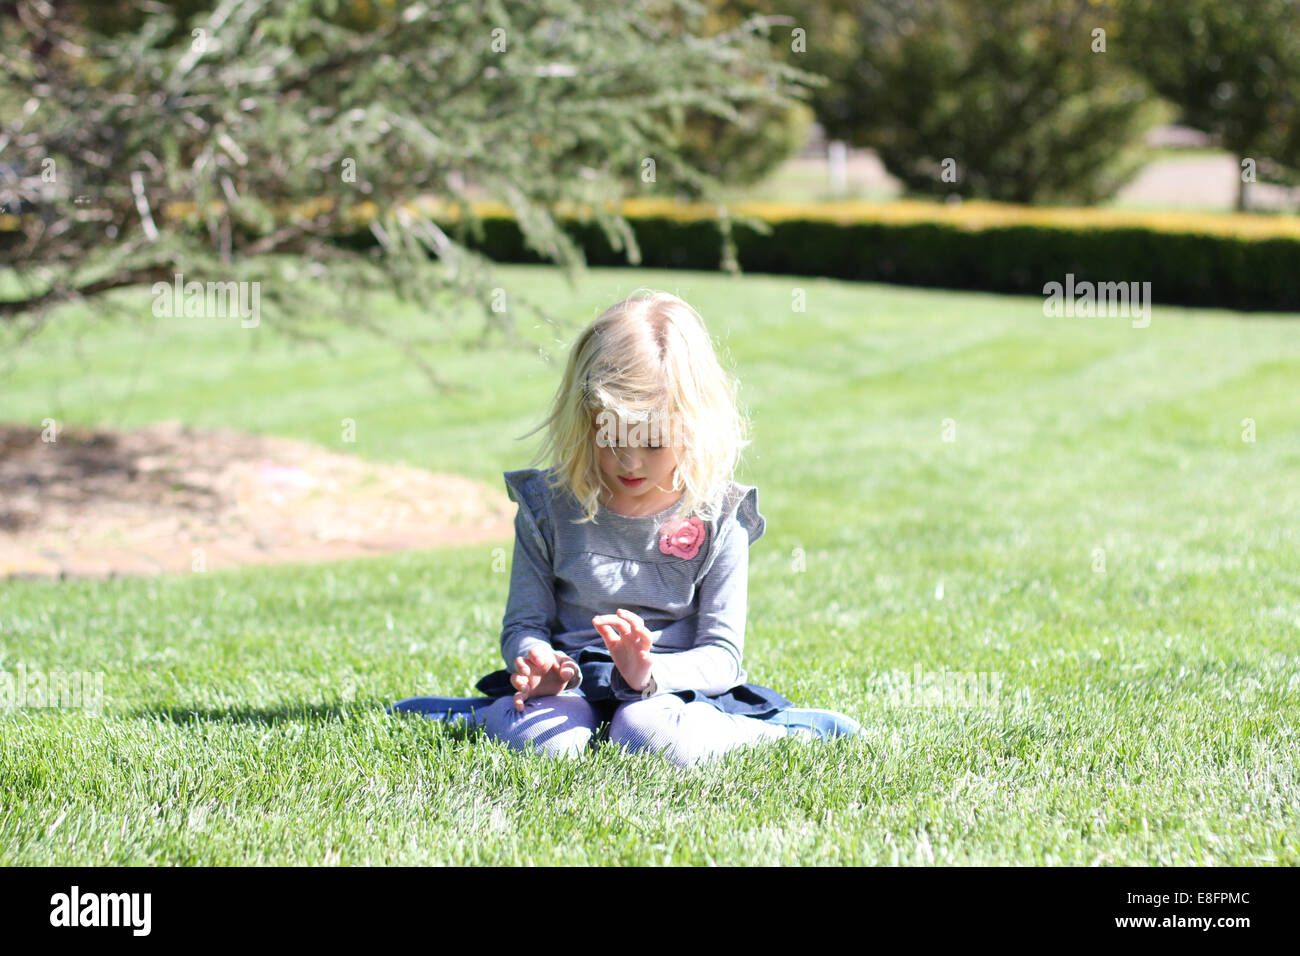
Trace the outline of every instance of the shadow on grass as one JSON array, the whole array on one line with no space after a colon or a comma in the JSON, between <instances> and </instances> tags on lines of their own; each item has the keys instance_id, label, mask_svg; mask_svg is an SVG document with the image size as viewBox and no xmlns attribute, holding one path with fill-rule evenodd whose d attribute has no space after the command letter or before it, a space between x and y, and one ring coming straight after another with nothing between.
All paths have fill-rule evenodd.
<instances>
[{"instance_id":1,"label":"shadow on grass","mask_svg":"<svg viewBox=\"0 0 1300 956\"><path fill-rule=\"evenodd\" d=\"M386 711L387 704L383 701L322 704L290 703L277 707L241 707L221 708L178 705L162 705L142 708L129 712L126 717L165 721L177 724L200 722L270 726L292 723L345 723L354 718L371 714L387 716L393 720L429 720L421 715ZM467 739L478 733L478 729L469 727L463 721L447 722L437 721L453 739Z\"/></svg>"}]
</instances>

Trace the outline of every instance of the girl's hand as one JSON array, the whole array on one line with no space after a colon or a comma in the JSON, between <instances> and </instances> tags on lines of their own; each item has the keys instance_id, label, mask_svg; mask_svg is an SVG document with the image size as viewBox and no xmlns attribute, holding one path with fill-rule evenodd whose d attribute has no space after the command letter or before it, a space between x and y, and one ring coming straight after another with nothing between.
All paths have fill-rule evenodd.
<instances>
[{"instance_id":1,"label":"girl's hand","mask_svg":"<svg viewBox=\"0 0 1300 956\"><path fill-rule=\"evenodd\" d=\"M593 625L604 641L617 668L632 689L642 691L649 679L652 665L651 650L653 638L640 617L632 612L619 608L616 614L598 615L593 618Z\"/></svg>"},{"instance_id":2,"label":"girl's hand","mask_svg":"<svg viewBox=\"0 0 1300 956\"><path fill-rule=\"evenodd\" d=\"M522 713L526 699L533 697L550 696L560 693L578 673L578 665L565 654L557 654L552 648L539 646L532 649L526 657L516 657L515 662L515 673L511 677L511 683L516 689L514 696L514 708Z\"/></svg>"}]
</instances>

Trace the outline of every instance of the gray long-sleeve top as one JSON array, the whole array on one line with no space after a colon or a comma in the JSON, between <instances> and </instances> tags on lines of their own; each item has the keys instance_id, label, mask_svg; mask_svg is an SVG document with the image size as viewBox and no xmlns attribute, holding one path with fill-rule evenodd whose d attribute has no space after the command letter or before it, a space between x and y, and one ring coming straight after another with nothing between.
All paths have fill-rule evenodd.
<instances>
[{"instance_id":1,"label":"gray long-sleeve top","mask_svg":"<svg viewBox=\"0 0 1300 956\"><path fill-rule=\"evenodd\" d=\"M728 482L719 519L707 523L696 516L684 527L676 515L677 504L655 515L628 518L601 506L593 523L573 524L582 512L576 498L566 491L550 491L543 471L533 468L504 472L508 495L520 505L515 520L515 542L508 600L501 635L501 652L511 672L516 658L543 644L570 655L589 645L604 646L591 618L625 608L641 616L653 637L653 671L659 694L691 689L707 695L723 693L748 679L741 663L747 611L748 548L764 534L766 522L758 509L757 488ZM617 677L615 683L618 697L640 696Z\"/></svg>"}]
</instances>

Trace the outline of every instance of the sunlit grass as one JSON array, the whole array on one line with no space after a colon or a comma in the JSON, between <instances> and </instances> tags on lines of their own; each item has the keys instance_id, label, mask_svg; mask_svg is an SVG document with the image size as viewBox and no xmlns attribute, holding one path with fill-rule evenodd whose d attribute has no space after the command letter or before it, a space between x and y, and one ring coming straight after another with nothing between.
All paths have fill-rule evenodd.
<instances>
[{"instance_id":1,"label":"sunlit grass","mask_svg":"<svg viewBox=\"0 0 1300 956\"><path fill-rule=\"evenodd\" d=\"M517 267L502 274L571 322L563 342L545 328L523 330L559 361L574 330L639 285L676 291L697 306L741 379L755 434L740 480L757 485L769 531L752 552L746 669L801 705L835 707L863 721L862 737L830 746L773 745L691 773L604 747L573 763L547 762L418 718L388 717L384 705L417 693L466 694L492 668L509 575L492 569L494 544L325 565L249 569L143 580L0 583L0 669L104 673L104 713L26 707L0 716L0 863L913 863L1220 864L1299 863L1300 487L1300 328L1293 318L1156 308L1146 330L1119 319L1046 319L1039 300L756 276L594 269L573 293L549 270ZM0 379L0 421L132 427L162 418L304 438L367 457L462 473L502 489L500 471L527 465L536 444L514 439L539 421L560 373L532 351L446 352L438 370L474 393L441 398L395 350L357 331L338 334L335 355L217 320L153 320L143 290L140 322L103 326L91 312L67 312ZM921 674L998 674L999 690L987 707L938 706L897 695L919 666ZM376 298L373 310L413 333L428 321L427 311ZM356 421L356 444L341 441L342 419Z\"/></svg>"}]
</instances>

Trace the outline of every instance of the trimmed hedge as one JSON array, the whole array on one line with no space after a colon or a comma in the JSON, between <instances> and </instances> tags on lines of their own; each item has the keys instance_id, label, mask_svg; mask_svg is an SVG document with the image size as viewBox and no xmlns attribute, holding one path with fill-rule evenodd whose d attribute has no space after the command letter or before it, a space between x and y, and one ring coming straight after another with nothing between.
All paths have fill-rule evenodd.
<instances>
[{"instance_id":1,"label":"trimmed hedge","mask_svg":"<svg viewBox=\"0 0 1300 956\"><path fill-rule=\"evenodd\" d=\"M826 219L788 218L770 222L770 236L733 222L738 261L745 272L838 278L956 289L1040 295L1046 282L1064 282L1067 272L1078 282L1149 281L1155 303L1253 310L1300 311L1300 234L1288 236L1290 220L1278 220L1279 234L1263 238L1122 225L1079 225L1015 224L970 227L950 221L838 222ZM715 220L627 213L641 249L641 265L658 268L719 269L721 242ZM526 247L513 217L485 214L482 241L468 243L499 262L540 262L541 258ZM625 255L613 251L597 224L569 217L563 222L592 265L627 265Z\"/></svg>"}]
</instances>

